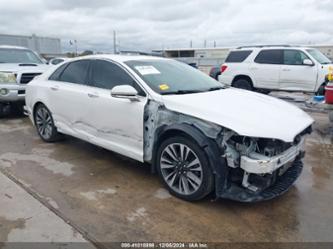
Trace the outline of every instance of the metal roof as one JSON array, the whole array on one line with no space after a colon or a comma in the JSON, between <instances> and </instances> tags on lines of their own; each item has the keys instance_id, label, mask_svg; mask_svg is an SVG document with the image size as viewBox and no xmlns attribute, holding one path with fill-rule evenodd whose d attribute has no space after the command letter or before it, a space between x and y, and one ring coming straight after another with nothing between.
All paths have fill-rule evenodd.
<instances>
[{"instance_id":1,"label":"metal roof","mask_svg":"<svg viewBox=\"0 0 333 249\"><path fill-rule=\"evenodd\" d=\"M31 50L25 47L18 46L4 45L0 45L0 48L3 49L14 49L27 50Z\"/></svg>"}]
</instances>

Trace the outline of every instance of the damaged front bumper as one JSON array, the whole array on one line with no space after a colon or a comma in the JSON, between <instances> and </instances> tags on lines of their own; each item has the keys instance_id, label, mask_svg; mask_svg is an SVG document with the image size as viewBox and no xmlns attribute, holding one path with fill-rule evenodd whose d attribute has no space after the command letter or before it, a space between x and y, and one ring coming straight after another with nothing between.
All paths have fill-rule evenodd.
<instances>
[{"instance_id":1,"label":"damaged front bumper","mask_svg":"<svg viewBox=\"0 0 333 249\"><path fill-rule=\"evenodd\" d=\"M238 184L234 183L230 183L218 197L237 201L242 202L257 202L270 200L282 195L287 192L294 183L298 178L302 172L303 166L300 154L295 160L283 175L280 175L278 171L270 177L266 179L260 179L264 182L270 186L260 190L253 191Z\"/></svg>"},{"instance_id":2,"label":"damaged front bumper","mask_svg":"<svg viewBox=\"0 0 333 249\"><path fill-rule=\"evenodd\" d=\"M246 156L242 156L241 159L240 166L245 172L253 174L270 174L290 162L294 160L300 153L304 151L304 145L305 141L303 138L298 145L293 146L281 154L273 157L266 157L256 153L251 153L250 157Z\"/></svg>"},{"instance_id":3,"label":"damaged front bumper","mask_svg":"<svg viewBox=\"0 0 333 249\"><path fill-rule=\"evenodd\" d=\"M268 200L275 198L287 192L301 174L303 168L303 164L301 160L305 155L304 148L304 138L297 145L293 146L281 154L273 157L267 157L254 153L248 156L242 156L241 159L239 168L229 168L226 184L224 189L218 193L218 197L244 202L256 202Z\"/></svg>"}]
</instances>

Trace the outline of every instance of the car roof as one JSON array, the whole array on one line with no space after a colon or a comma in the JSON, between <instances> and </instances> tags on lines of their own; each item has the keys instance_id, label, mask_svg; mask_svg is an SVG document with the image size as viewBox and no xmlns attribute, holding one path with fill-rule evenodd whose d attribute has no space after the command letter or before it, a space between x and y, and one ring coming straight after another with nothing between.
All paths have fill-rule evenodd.
<instances>
[{"instance_id":1,"label":"car roof","mask_svg":"<svg viewBox=\"0 0 333 249\"><path fill-rule=\"evenodd\" d=\"M250 50L255 50L272 49L304 49L308 49L310 48L305 46L301 46L293 45L295 46L289 45L257 45L259 46L253 45L255 46L245 46L239 47L235 49L231 50L233 51Z\"/></svg>"},{"instance_id":2,"label":"car roof","mask_svg":"<svg viewBox=\"0 0 333 249\"><path fill-rule=\"evenodd\" d=\"M118 62L123 62L137 60L141 61L144 60L171 60L165 58L153 56L138 56L124 55L106 54L98 54L96 55L90 55L78 57L74 58L73 61L77 60L86 59L106 59Z\"/></svg>"}]
</instances>

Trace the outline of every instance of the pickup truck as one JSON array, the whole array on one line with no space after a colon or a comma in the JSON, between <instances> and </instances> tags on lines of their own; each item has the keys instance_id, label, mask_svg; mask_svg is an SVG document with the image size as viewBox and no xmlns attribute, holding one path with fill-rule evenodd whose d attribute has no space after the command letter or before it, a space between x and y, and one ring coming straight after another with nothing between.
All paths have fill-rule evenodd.
<instances>
[{"instance_id":1,"label":"pickup truck","mask_svg":"<svg viewBox=\"0 0 333 249\"><path fill-rule=\"evenodd\" d=\"M10 114L11 109L17 109L22 112L25 99L25 90L26 86L32 79L46 71L49 67L41 57L35 52L27 48L10 46L0 46L0 117Z\"/></svg>"}]
</instances>

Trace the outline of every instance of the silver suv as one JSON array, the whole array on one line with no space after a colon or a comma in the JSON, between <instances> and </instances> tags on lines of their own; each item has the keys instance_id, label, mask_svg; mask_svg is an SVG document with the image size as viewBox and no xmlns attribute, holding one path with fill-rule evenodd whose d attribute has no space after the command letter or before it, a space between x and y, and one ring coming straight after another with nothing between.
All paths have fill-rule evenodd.
<instances>
[{"instance_id":1,"label":"silver suv","mask_svg":"<svg viewBox=\"0 0 333 249\"><path fill-rule=\"evenodd\" d=\"M35 77L41 74L49 67L39 55L31 50L23 47L4 46L0 46L0 117L6 115L10 112L11 107L15 107L21 110L24 103L25 97L25 89L27 84Z\"/></svg>"}]
</instances>

